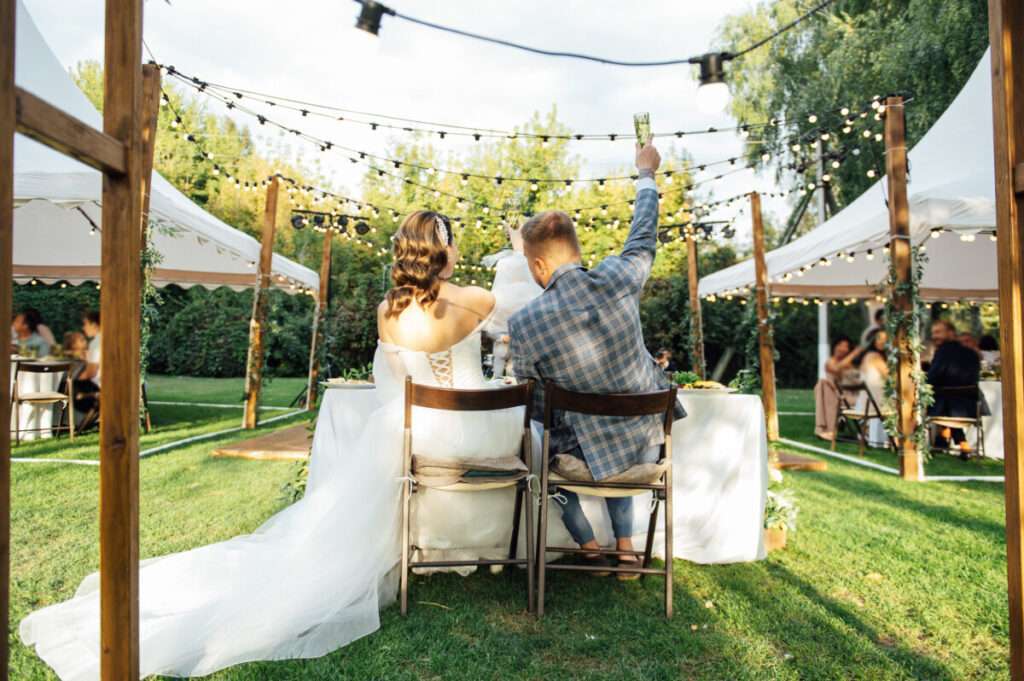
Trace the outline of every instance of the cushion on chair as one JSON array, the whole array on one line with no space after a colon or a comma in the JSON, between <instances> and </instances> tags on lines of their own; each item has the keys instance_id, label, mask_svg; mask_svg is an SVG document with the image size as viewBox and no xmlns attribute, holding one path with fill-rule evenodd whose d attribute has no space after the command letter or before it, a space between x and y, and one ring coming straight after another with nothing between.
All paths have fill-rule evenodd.
<instances>
[{"instance_id":1,"label":"cushion on chair","mask_svg":"<svg viewBox=\"0 0 1024 681\"><path fill-rule=\"evenodd\" d=\"M929 425L933 425L954 428L962 428L968 426L977 426L978 420L974 418L966 417L933 416L935 417L928 417L927 421Z\"/></svg>"},{"instance_id":2,"label":"cushion on chair","mask_svg":"<svg viewBox=\"0 0 1024 681\"><path fill-rule=\"evenodd\" d=\"M558 454L552 458L549 479L554 482L570 482L574 480L589 482L595 481L584 460L569 454ZM659 483L667 465L664 460L657 463L641 463L610 477L599 482L641 484L655 484ZM648 490L613 488L578 487L568 485L559 485L566 489L584 495L611 497L636 496Z\"/></svg>"},{"instance_id":3,"label":"cushion on chair","mask_svg":"<svg viewBox=\"0 0 1024 681\"><path fill-rule=\"evenodd\" d=\"M478 491L512 486L527 476L529 471L525 463L517 456L469 460L413 455L412 472L417 482L425 487L450 491Z\"/></svg>"},{"instance_id":4,"label":"cushion on chair","mask_svg":"<svg viewBox=\"0 0 1024 681\"><path fill-rule=\"evenodd\" d=\"M18 398L18 402L55 402L69 400L68 395L54 391L42 391L38 392L19 393Z\"/></svg>"}]
</instances>

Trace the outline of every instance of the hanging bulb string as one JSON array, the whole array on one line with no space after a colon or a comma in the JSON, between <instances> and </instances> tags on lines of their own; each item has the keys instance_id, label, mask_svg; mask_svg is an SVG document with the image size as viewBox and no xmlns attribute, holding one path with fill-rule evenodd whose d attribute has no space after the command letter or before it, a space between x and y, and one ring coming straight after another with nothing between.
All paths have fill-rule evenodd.
<instances>
[{"instance_id":1,"label":"hanging bulb string","mask_svg":"<svg viewBox=\"0 0 1024 681\"><path fill-rule=\"evenodd\" d=\"M211 82L182 72L174 66L154 62L171 76L200 91L215 90L227 98L248 99L267 105L297 112L304 116L315 115L336 121L363 125L376 129L380 128L409 133L424 133L442 138L450 136L515 139L522 138L556 141L603 141L636 140L635 132L585 133L534 133L488 127L435 122L343 108ZM732 132L748 135L758 130L777 127L814 117L820 118L837 115L842 116L849 107L837 106L823 112L798 113L787 117L772 117L766 121L703 129L665 131L653 133L659 138L666 138ZM351 119L348 114L405 123L400 125L371 120Z\"/></svg>"}]
</instances>

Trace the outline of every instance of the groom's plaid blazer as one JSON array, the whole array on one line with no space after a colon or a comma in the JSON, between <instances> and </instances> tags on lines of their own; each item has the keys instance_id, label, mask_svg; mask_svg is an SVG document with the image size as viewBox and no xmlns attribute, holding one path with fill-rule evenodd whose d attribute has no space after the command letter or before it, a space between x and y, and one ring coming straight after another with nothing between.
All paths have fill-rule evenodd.
<instances>
[{"instance_id":1,"label":"groom's plaid blazer","mask_svg":"<svg viewBox=\"0 0 1024 681\"><path fill-rule=\"evenodd\" d=\"M647 350L643 340L638 302L655 257L659 197L653 179L640 179L631 229L621 255L607 257L591 271L578 264L562 266L554 274L544 292L509 320L510 348L514 372L519 380L533 379L539 383L534 393L533 418L542 420L544 411L542 382L548 379L564 389L592 393L632 393L654 391L668 387L668 381ZM640 461L640 457L651 447L664 441L660 416L628 417L593 416L566 412L556 415L551 438L552 453L571 452L579 447L594 478L598 481L626 470ZM677 408L676 418L686 416L681 406Z\"/></svg>"}]
</instances>

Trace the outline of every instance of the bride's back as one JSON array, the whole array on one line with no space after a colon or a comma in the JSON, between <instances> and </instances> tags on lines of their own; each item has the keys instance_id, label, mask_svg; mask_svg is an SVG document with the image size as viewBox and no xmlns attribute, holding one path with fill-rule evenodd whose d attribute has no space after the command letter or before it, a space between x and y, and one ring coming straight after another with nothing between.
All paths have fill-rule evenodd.
<instances>
[{"instance_id":1,"label":"bride's back","mask_svg":"<svg viewBox=\"0 0 1024 681\"><path fill-rule=\"evenodd\" d=\"M388 315L389 300L383 301L378 309L378 331L382 341L416 352L435 353L449 349L472 334L491 313L494 306L494 296L488 291L478 287L459 287L445 282L440 285L437 299L425 306L414 300L397 315Z\"/></svg>"}]
</instances>

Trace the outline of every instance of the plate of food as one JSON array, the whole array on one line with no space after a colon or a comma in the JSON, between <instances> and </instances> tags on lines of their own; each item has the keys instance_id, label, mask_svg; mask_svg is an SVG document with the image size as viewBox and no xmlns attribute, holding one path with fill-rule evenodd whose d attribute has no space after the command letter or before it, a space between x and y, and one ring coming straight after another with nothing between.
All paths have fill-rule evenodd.
<instances>
[{"instance_id":1,"label":"plate of food","mask_svg":"<svg viewBox=\"0 0 1024 681\"><path fill-rule=\"evenodd\" d=\"M687 371L677 372L673 375L673 380L679 387L679 392L692 393L732 393L737 392L737 389L726 386L716 381L710 380L702 380L696 373Z\"/></svg>"},{"instance_id":2,"label":"plate of food","mask_svg":"<svg viewBox=\"0 0 1024 681\"><path fill-rule=\"evenodd\" d=\"M373 382L361 379L333 378L320 383L328 389L373 389L375 386Z\"/></svg>"}]
</instances>

